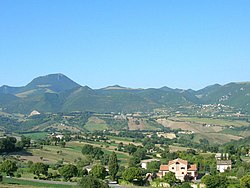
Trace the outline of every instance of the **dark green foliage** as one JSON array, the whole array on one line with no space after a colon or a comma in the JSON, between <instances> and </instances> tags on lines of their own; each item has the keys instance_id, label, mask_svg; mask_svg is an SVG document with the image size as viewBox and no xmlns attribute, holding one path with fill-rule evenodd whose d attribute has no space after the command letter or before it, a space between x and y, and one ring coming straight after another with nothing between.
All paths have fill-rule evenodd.
<instances>
[{"instance_id":1,"label":"dark green foliage","mask_svg":"<svg viewBox=\"0 0 250 188\"><path fill-rule=\"evenodd\" d=\"M128 166L131 167L139 166L141 160L139 159L141 158L135 157L131 157L128 162Z\"/></svg>"},{"instance_id":2,"label":"dark green foliage","mask_svg":"<svg viewBox=\"0 0 250 188\"><path fill-rule=\"evenodd\" d=\"M22 135L21 137L21 141L17 142L17 146L21 148L28 147L30 147L31 141L32 140L28 137L26 137Z\"/></svg>"},{"instance_id":3,"label":"dark green foliage","mask_svg":"<svg viewBox=\"0 0 250 188\"><path fill-rule=\"evenodd\" d=\"M204 183L205 184L207 188L226 188L228 184L228 182L227 177L220 175L205 175L202 179L202 183Z\"/></svg>"},{"instance_id":4,"label":"dark green foliage","mask_svg":"<svg viewBox=\"0 0 250 188\"><path fill-rule=\"evenodd\" d=\"M108 185L97 178L92 176L83 176L81 180L79 182L79 186L82 188L109 188L109 186Z\"/></svg>"},{"instance_id":5,"label":"dark green foliage","mask_svg":"<svg viewBox=\"0 0 250 188\"><path fill-rule=\"evenodd\" d=\"M86 175L88 175L88 173L87 169L83 168L79 168L78 166L78 177L82 177Z\"/></svg>"},{"instance_id":6,"label":"dark green foliage","mask_svg":"<svg viewBox=\"0 0 250 188\"><path fill-rule=\"evenodd\" d=\"M31 165L30 170L31 172L39 177L41 176L39 175L43 175L47 176L48 172L48 165L44 164L45 163L37 162L39 163L35 163Z\"/></svg>"},{"instance_id":7,"label":"dark green foliage","mask_svg":"<svg viewBox=\"0 0 250 188\"><path fill-rule=\"evenodd\" d=\"M141 132L135 131L120 131L118 135L119 137L123 137L134 138L143 139L145 137Z\"/></svg>"},{"instance_id":8,"label":"dark green foliage","mask_svg":"<svg viewBox=\"0 0 250 188\"><path fill-rule=\"evenodd\" d=\"M93 166L90 172L91 175L97 178L104 179L106 176L106 170L104 166L100 165L97 165Z\"/></svg>"},{"instance_id":9,"label":"dark green foliage","mask_svg":"<svg viewBox=\"0 0 250 188\"><path fill-rule=\"evenodd\" d=\"M23 148L17 147L15 146L17 145L15 145L17 141L15 137L7 137L5 138L0 138L0 153L6 152L10 152L17 151L21 149Z\"/></svg>"},{"instance_id":10,"label":"dark green foliage","mask_svg":"<svg viewBox=\"0 0 250 188\"><path fill-rule=\"evenodd\" d=\"M109 159L110 156L108 154L104 154L101 158L101 164L104 165L108 165Z\"/></svg>"},{"instance_id":11,"label":"dark green foliage","mask_svg":"<svg viewBox=\"0 0 250 188\"><path fill-rule=\"evenodd\" d=\"M16 172L18 168L16 162L14 161L8 160L4 160L1 165L0 167L1 171L1 172L5 172L8 176L13 176L14 172Z\"/></svg>"},{"instance_id":12,"label":"dark green foliage","mask_svg":"<svg viewBox=\"0 0 250 188\"><path fill-rule=\"evenodd\" d=\"M115 180L116 179L116 175L117 173L119 168L118 163L117 156L115 152L114 152L110 155L108 164L109 172L111 179L111 180Z\"/></svg>"},{"instance_id":13,"label":"dark green foliage","mask_svg":"<svg viewBox=\"0 0 250 188\"><path fill-rule=\"evenodd\" d=\"M89 155L96 159L101 159L101 157L102 157L104 153L100 148L96 147L94 147L91 145L86 144L86 145L83 146L82 150L82 154L85 155Z\"/></svg>"},{"instance_id":14,"label":"dark green foliage","mask_svg":"<svg viewBox=\"0 0 250 188\"><path fill-rule=\"evenodd\" d=\"M88 157L84 158L86 159L82 159L78 160L76 164L78 165L76 166L82 168L91 164L92 163L92 159Z\"/></svg>"},{"instance_id":15,"label":"dark green foliage","mask_svg":"<svg viewBox=\"0 0 250 188\"><path fill-rule=\"evenodd\" d=\"M140 169L136 167L130 167L126 169L125 170L122 175L122 178L127 181L132 182L135 180L136 181L141 181L142 179L142 173L141 169Z\"/></svg>"},{"instance_id":16,"label":"dark green foliage","mask_svg":"<svg viewBox=\"0 0 250 188\"><path fill-rule=\"evenodd\" d=\"M229 105L246 112L250 112L249 98L248 94L250 89L250 83L231 83L223 86L217 85L212 87L208 87L198 91L189 90L173 89L164 87L159 89L130 89L122 88L118 90L112 89L104 89L94 90L86 86L82 87L62 74L53 74L36 78L30 83L28 85L21 87L14 87L4 86L0 87L0 105L9 112L14 112L29 113L33 110L36 109L43 112L84 111L107 112L133 112L137 111L148 112L156 108L164 108L177 109L188 107L194 104L222 104ZM117 124L112 122L108 122L111 126L117 127L125 125L123 122ZM15 94L21 94L25 97L20 98L15 96ZM162 127L153 123L152 125L161 129ZM224 96L228 100L221 100ZM197 95L201 96L198 99Z\"/></svg>"},{"instance_id":17,"label":"dark green foliage","mask_svg":"<svg viewBox=\"0 0 250 188\"><path fill-rule=\"evenodd\" d=\"M250 188L250 175L247 175L243 176L240 180L240 185L245 188Z\"/></svg>"},{"instance_id":18,"label":"dark green foliage","mask_svg":"<svg viewBox=\"0 0 250 188\"><path fill-rule=\"evenodd\" d=\"M182 184L177 186L174 186L174 188L192 188L190 184L186 182Z\"/></svg>"},{"instance_id":19,"label":"dark green foliage","mask_svg":"<svg viewBox=\"0 0 250 188\"><path fill-rule=\"evenodd\" d=\"M158 161L154 161L147 163L147 171L152 173L152 172L156 173L159 172L160 166L160 162Z\"/></svg>"},{"instance_id":20,"label":"dark green foliage","mask_svg":"<svg viewBox=\"0 0 250 188\"><path fill-rule=\"evenodd\" d=\"M125 167L123 166L119 166L118 172L117 173L117 177L119 177L120 178L125 170Z\"/></svg>"},{"instance_id":21,"label":"dark green foliage","mask_svg":"<svg viewBox=\"0 0 250 188\"><path fill-rule=\"evenodd\" d=\"M146 157L147 150L144 148L141 147L137 148L137 149L133 154L134 157L137 157L141 160L145 159Z\"/></svg>"},{"instance_id":22,"label":"dark green foliage","mask_svg":"<svg viewBox=\"0 0 250 188\"><path fill-rule=\"evenodd\" d=\"M173 186L176 182L180 182L176 179L175 173L171 172L168 172L163 178L164 181L170 184L170 186Z\"/></svg>"},{"instance_id":23,"label":"dark green foliage","mask_svg":"<svg viewBox=\"0 0 250 188\"><path fill-rule=\"evenodd\" d=\"M129 143L129 145L127 145L124 147L125 151L127 151L130 155L136 152L137 151L137 147L133 144Z\"/></svg>"},{"instance_id":24,"label":"dark green foliage","mask_svg":"<svg viewBox=\"0 0 250 188\"><path fill-rule=\"evenodd\" d=\"M60 170L58 170L61 176L67 181L71 179L73 177L77 176L78 174L78 170L76 166L71 164L66 164L68 165L65 165L60 168L58 169Z\"/></svg>"}]
</instances>

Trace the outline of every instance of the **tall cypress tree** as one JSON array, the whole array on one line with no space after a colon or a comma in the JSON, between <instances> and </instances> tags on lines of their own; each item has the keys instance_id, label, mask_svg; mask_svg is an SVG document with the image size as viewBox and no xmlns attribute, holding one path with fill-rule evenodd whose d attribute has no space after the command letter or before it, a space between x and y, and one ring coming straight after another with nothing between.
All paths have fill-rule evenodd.
<instances>
[{"instance_id":1,"label":"tall cypress tree","mask_svg":"<svg viewBox=\"0 0 250 188\"><path fill-rule=\"evenodd\" d=\"M110 176L112 181L114 181L116 177L117 171L118 173L118 167L119 169L118 163L117 156L115 152L114 152L110 155L108 164L109 172Z\"/></svg>"}]
</instances>

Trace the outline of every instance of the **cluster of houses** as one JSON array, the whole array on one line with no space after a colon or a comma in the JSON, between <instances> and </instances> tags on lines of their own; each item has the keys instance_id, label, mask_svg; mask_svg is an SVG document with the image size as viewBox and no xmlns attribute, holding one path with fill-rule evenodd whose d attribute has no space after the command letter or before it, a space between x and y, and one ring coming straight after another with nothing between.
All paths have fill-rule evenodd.
<instances>
[{"instance_id":1,"label":"cluster of houses","mask_svg":"<svg viewBox=\"0 0 250 188\"><path fill-rule=\"evenodd\" d=\"M169 161L167 165L162 164L160 167L159 171L157 174L157 176L161 178L165 176L168 172L172 172L175 173L176 178L182 181L184 181L186 176L194 180L196 180L198 176L198 169L196 164L191 164L186 160L182 160L184 159L177 158L177 159ZM229 156L226 152L225 154L221 153L217 153L215 156L216 160L217 171L221 172L225 172L225 170L231 170L232 166L232 162L233 161L229 160ZM151 159L147 160L143 160L141 164L141 167L145 169L147 169L147 163L154 161L156 161L160 162L159 160L155 159Z\"/></svg>"}]
</instances>

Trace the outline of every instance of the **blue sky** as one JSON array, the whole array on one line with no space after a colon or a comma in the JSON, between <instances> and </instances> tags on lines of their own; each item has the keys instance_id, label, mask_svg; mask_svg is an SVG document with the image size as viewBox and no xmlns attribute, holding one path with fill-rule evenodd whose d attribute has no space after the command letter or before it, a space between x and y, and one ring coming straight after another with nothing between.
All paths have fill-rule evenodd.
<instances>
[{"instance_id":1,"label":"blue sky","mask_svg":"<svg viewBox=\"0 0 250 188\"><path fill-rule=\"evenodd\" d=\"M93 88L98 88L117 84L128 87L143 88L168 86L175 88L186 88L198 89L216 83L223 84L234 81L249 81L250 69L250 0L244 0L154 0L64 0L27 0L23 1L17 0L1 0L0 5L0 85L22 86L28 83L35 77L52 73L62 73L82 85L87 85Z\"/></svg>"}]
</instances>

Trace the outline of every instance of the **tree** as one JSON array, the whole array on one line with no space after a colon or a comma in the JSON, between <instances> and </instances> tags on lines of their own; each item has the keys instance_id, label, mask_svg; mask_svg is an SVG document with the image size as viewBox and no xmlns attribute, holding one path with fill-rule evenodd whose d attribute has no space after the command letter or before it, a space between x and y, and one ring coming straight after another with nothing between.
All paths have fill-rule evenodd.
<instances>
[{"instance_id":1,"label":"tree","mask_svg":"<svg viewBox=\"0 0 250 188\"><path fill-rule=\"evenodd\" d=\"M85 188L109 188L109 186L105 183L101 181L95 177L91 176L83 176L79 183L80 187Z\"/></svg>"},{"instance_id":2,"label":"tree","mask_svg":"<svg viewBox=\"0 0 250 188\"><path fill-rule=\"evenodd\" d=\"M100 148L96 147L94 147L92 152L92 156L96 159L98 160L102 158L100 157L102 157L104 153Z\"/></svg>"},{"instance_id":3,"label":"tree","mask_svg":"<svg viewBox=\"0 0 250 188\"><path fill-rule=\"evenodd\" d=\"M187 182L191 182L193 178L191 175L187 174L184 176L184 181Z\"/></svg>"},{"instance_id":4,"label":"tree","mask_svg":"<svg viewBox=\"0 0 250 188\"><path fill-rule=\"evenodd\" d=\"M110 156L108 154L104 154L101 158L101 164L104 165L108 165L109 159Z\"/></svg>"},{"instance_id":5,"label":"tree","mask_svg":"<svg viewBox=\"0 0 250 188\"><path fill-rule=\"evenodd\" d=\"M136 157L131 157L128 162L128 166L130 167L134 167L138 165L140 162L141 161L140 158Z\"/></svg>"},{"instance_id":6,"label":"tree","mask_svg":"<svg viewBox=\"0 0 250 188\"><path fill-rule=\"evenodd\" d=\"M245 188L250 188L250 175L247 175L243 176L240 180L240 185Z\"/></svg>"},{"instance_id":7,"label":"tree","mask_svg":"<svg viewBox=\"0 0 250 188\"><path fill-rule=\"evenodd\" d=\"M110 155L108 165L109 171L110 177L111 175L111 180L112 180L114 181L116 177L116 175L118 171L119 168L118 163L117 156L115 152L114 152Z\"/></svg>"},{"instance_id":8,"label":"tree","mask_svg":"<svg viewBox=\"0 0 250 188\"><path fill-rule=\"evenodd\" d=\"M142 172L139 168L135 167L130 167L128 168L123 172L122 177L124 180L131 182L133 182L133 180L141 181L142 179Z\"/></svg>"},{"instance_id":9,"label":"tree","mask_svg":"<svg viewBox=\"0 0 250 188\"><path fill-rule=\"evenodd\" d=\"M59 145L61 148L65 148L66 144L66 142L65 141L61 141L60 140Z\"/></svg>"},{"instance_id":10,"label":"tree","mask_svg":"<svg viewBox=\"0 0 250 188\"><path fill-rule=\"evenodd\" d=\"M179 188L192 188L190 184L187 182L186 182L181 185L177 187Z\"/></svg>"},{"instance_id":11,"label":"tree","mask_svg":"<svg viewBox=\"0 0 250 188\"><path fill-rule=\"evenodd\" d=\"M87 144L83 146L82 149L82 154L85 155L90 155L91 154L93 150L93 146L88 144Z\"/></svg>"},{"instance_id":12,"label":"tree","mask_svg":"<svg viewBox=\"0 0 250 188\"><path fill-rule=\"evenodd\" d=\"M77 176L78 172L78 170L76 166L71 164L66 164L68 165L65 165L58 170L61 176L67 181L71 179L73 177Z\"/></svg>"},{"instance_id":13,"label":"tree","mask_svg":"<svg viewBox=\"0 0 250 188\"><path fill-rule=\"evenodd\" d=\"M167 172L169 173L165 174L164 178L163 176L164 181L170 184L171 187L173 185L177 182L179 181L176 179L175 173L171 172Z\"/></svg>"},{"instance_id":14,"label":"tree","mask_svg":"<svg viewBox=\"0 0 250 188\"><path fill-rule=\"evenodd\" d=\"M201 179L202 183L204 183L205 184L207 188L226 188L228 183L227 180L228 179L224 176L218 175L206 175Z\"/></svg>"},{"instance_id":15,"label":"tree","mask_svg":"<svg viewBox=\"0 0 250 188\"><path fill-rule=\"evenodd\" d=\"M78 166L78 177L83 177L84 175L88 175L88 173L87 169L83 168L79 168Z\"/></svg>"},{"instance_id":16,"label":"tree","mask_svg":"<svg viewBox=\"0 0 250 188\"><path fill-rule=\"evenodd\" d=\"M18 168L15 161L8 160L4 160L1 165L0 167L2 172L4 172L9 176L13 176L14 172L16 172Z\"/></svg>"},{"instance_id":17,"label":"tree","mask_svg":"<svg viewBox=\"0 0 250 188\"><path fill-rule=\"evenodd\" d=\"M138 148L134 145L132 144L128 144L130 145L125 146L125 150L129 153L129 155L133 154L137 149Z\"/></svg>"},{"instance_id":18,"label":"tree","mask_svg":"<svg viewBox=\"0 0 250 188\"><path fill-rule=\"evenodd\" d=\"M157 173L159 170L160 166L160 162L158 161L154 161L147 163L147 168L148 172L152 172Z\"/></svg>"},{"instance_id":19,"label":"tree","mask_svg":"<svg viewBox=\"0 0 250 188\"><path fill-rule=\"evenodd\" d=\"M5 152L9 152L16 151L18 148L17 149L15 145L17 141L15 137L7 137L5 138L1 138L0 141L0 153Z\"/></svg>"},{"instance_id":20,"label":"tree","mask_svg":"<svg viewBox=\"0 0 250 188\"><path fill-rule=\"evenodd\" d=\"M32 140L28 137L26 137L22 135L21 138L21 140L23 147L30 147L31 141Z\"/></svg>"},{"instance_id":21,"label":"tree","mask_svg":"<svg viewBox=\"0 0 250 188\"><path fill-rule=\"evenodd\" d=\"M82 150L82 154L85 155L89 155L98 160L101 158L104 153L101 149L97 147L93 147L92 145L87 144L83 146Z\"/></svg>"},{"instance_id":22,"label":"tree","mask_svg":"<svg viewBox=\"0 0 250 188\"><path fill-rule=\"evenodd\" d=\"M241 168L240 166L236 174L236 175L238 178L242 178L245 174L245 168L241 166Z\"/></svg>"},{"instance_id":23,"label":"tree","mask_svg":"<svg viewBox=\"0 0 250 188\"><path fill-rule=\"evenodd\" d=\"M30 169L32 173L38 176L38 178L39 178L41 174L47 176L48 172L48 165L44 165L46 164L40 162L32 164Z\"/></svg>"},{"instance_id":24,"label":"tree","mask_svg":"<svg viewBox=\"0 0 250 188\"><path fill-rule=\"evenodd\" d=\"M97 178L104 179L106 176L106 170L104 166L100 165L97 165L93 166L90 172L90 174Z\"/></svg>"},{"instance_id":25,"label":"tree","mask_svg":"<svg viewBox=\"0 0 250 188\"><path fill-rule=\"evenodd\" d=\"M147 153L146 149L142 148L138 148L133 154L134 157L138 157L140 160L145 159L146 155L146 151Z\"/></svg>"}]
</instances>

